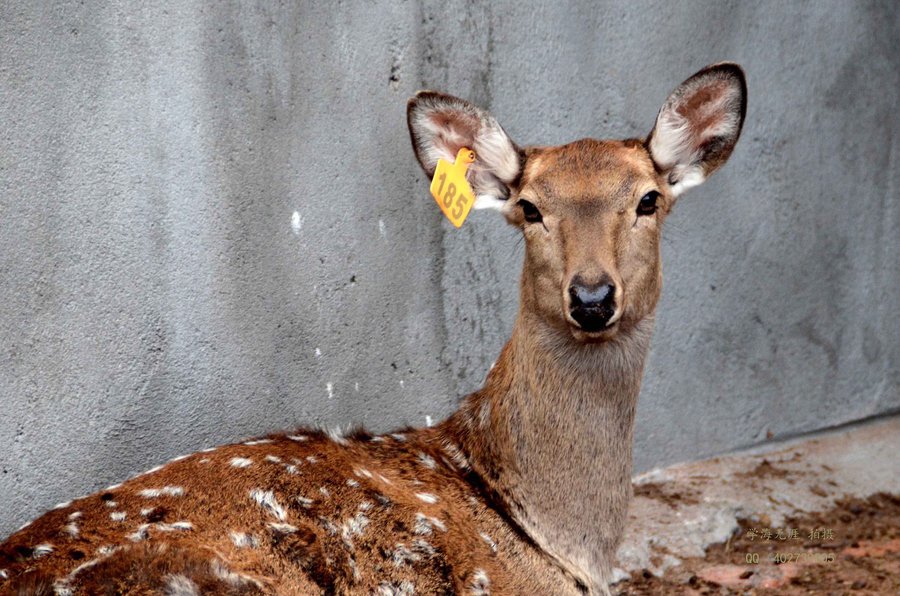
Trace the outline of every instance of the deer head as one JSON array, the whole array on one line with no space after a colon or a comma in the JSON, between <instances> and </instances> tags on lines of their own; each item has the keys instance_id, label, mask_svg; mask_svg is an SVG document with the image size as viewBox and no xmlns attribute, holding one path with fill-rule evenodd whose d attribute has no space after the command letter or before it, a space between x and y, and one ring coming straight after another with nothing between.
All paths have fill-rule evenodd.
<instances>
[{"instance_id":1,"label":"deer head","mask_svg":"<svg viewBox=\"0 0 900 596\"><path fill-rule=\"evenodd\" d=\"M601 141L586 138L558 147L519 147L490 114L460 98L423 90L408 102L408 118L415 155L426 173L432 176L439 157L452 162L461 146L474 149L478 158L469 170L469 179L477 198L476 207L495 207L523 234L526 246L520 309L549 330L558 330L584 344L610 340L654 312L661 290L660 238L662 224L682 192L704 181L728 159L740 134L746 110L746 85L742 69L735 64L723 63L704 68L681 84L665 101L646 140Z\"/></svg>"}]
</instances>

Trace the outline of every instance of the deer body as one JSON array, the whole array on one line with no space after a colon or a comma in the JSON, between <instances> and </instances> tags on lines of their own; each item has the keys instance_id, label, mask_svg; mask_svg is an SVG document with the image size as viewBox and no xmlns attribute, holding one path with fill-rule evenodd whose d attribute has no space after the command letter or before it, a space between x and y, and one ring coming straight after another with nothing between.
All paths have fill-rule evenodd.
<instances>
[{"instance_id":1,"label":"deer body","mask_svg":"<svg viewBox=\"0 0 900 596\"><path fill-rule=\"evenodd\" d=\"M204 593L253 594L605 594L629 501L634 413L660 291L659 237L662 221L682 191L700 182L726 160L738 138L745 111L745 84L739 67L724 63L700 71L672 93L647 141L579 141L559 147L519 149L490 115L457 98L423 91L409 102L409 123L416 155L429 175L440 157L451 160L462 146L473 148L478 156L468 175L480 202L497 206L512 225L520 228L527 241L518 316L510 339L481 389L467 397L458 411L436 427L377 436L300 431L202 451L176 460L97 494L60 505L10 537L0 548L0 594Z\"/></svg>"}]
</instances>

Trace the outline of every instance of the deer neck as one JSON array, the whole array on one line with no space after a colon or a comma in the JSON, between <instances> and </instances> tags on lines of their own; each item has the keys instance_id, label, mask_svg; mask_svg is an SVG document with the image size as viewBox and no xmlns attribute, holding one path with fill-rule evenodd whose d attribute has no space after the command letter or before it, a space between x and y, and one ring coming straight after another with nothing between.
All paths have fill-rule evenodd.
<instances>
[{"instance_id":1,"label":"deer neck","mask_svg":"<svg viewBox=\"0 0 900 596\"><path fill-rule=\"evenodd\" d=\"M623 531L631 489L633 421L640 383L653 325L653 317L646 318L610 341L597 344L578 344L566 330L549 327L525 311L520 311L513 334L488 376L484 388L468 396L460 410L446 422L447 437L459 443L471 467L491 495L527 536L585 587L603 590L611 569L611 561Z\"/></svg>"}]
</instances>

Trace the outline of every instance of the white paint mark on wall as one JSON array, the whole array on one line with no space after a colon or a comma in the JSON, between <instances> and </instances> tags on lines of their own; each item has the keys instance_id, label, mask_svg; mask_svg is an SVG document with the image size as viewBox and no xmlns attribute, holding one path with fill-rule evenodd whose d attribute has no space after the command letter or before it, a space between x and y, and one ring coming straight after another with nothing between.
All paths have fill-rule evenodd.
<instances>
[{"instance_id":1,"label":"white paint mark on wall","mask_svg":"<svg viewBox=\"0 0 900 596\"><path fill-rule=\"evenodd\" d=\"M329 381L326 385L327 394L329 399L333 398L333 384Z\"/></svg>"},{"instance_id":2,"label":"white paint mark on wall","mask_svg":"<svg viewBox=\"0 0 900 596\"><path fill-rule=\"evenodd\" d=\"M381 219L379 219L378 224L379 228L379 232L382 237L386 237L386 227L384 221Z\"/></svg>"},{"instance_id":3,"label":"white paint mark on wall","mask_svg":"<svg viewBox=\"0 0 900 596\"><path fill-rule=\"evenodd\" d=\"M433 425L433 421L431 416L430 415L426 415L425 417L426 427L430 427Z\"/></svg>"},{"instance_id":4,"label":"white paint mark on wall","mask_svg":"<svg viewBox=\"0 0 900 596\"><path fill-rule=\"evenodd\" d=\"M302 228L302 218L298 211L294 211L291 218L291 229L295 235L299 235Z\"/></svg>"},{"instance_id":5,"label":"white paint mark on wall","mask_svg":"<svg viewBox=\"0 0 900 596\"><path fill-rule=\"evenodd\" d=\"M319 347L315 348L315 356L317 357L321 357L322 353L320 349Z\"/></svg>"}]
</instances>

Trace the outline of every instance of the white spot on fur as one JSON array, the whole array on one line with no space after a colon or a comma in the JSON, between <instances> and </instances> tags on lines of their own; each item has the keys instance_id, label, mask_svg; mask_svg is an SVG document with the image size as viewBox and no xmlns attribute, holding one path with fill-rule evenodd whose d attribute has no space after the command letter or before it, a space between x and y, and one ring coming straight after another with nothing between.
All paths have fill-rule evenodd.
<instances>
[{"instance_id":1,"label":"white spot on fur","mask_svg":"<svg viewBox=\"0 0 900 596\"><path fill-rule=\"evenodd\" d=\"M313 464L317 463L317 458L313 456L308 456L304 459L306 459L308 463Z\"/></svg>"},{"instance_id":2,"label":"white spot on fur","mask_svg":"<svg viewBox=\"0 0 900 596\"><path fill-rule=\"evenodd\" d=\"M229 464L233 467L242 468L246 468L252 465L253 463L251 459L242 457L235 457L230 459Z\"/></svg>"},{"instance_id":3,"label":"white spot on fur","mask_svg":"<svg viewBox=\"0 0 900 596\"><path fill-rule=\"evenodd\" d=\"M418 535L431 535L434 527L443 532L447 531L445 524L437 518L428 516L421 512L417 512L415 517L414 528L414 533Z\"/></svg>"},{"instance_id":4,"label":"white spot on fur","mask_svg":"<svg viewBox=\"0 0 900 596\"><path fill-rule=\"evenodd\" d=\"M416 497L426 503L433 504L438 502L438 497L431 493L415 493Z\"/></svg>"},{"instance_id":5,"label":"white spot on fur","mask_svg":"<svg viewBox=\"0 0 900 596\"><path fill-rule=\"evenodd\" d=\"M273 443L273 440L269 439L259 439L257 440L252 440L244 442L243 445L249 446L253 446Z\"/></svg>"},{"instance_id":6,"label":"white spot on fur","mask_svg":"<svg viewBox=\"0 0 900 596\"><path fill-rule=\"evenodd\" d=\"M277 456L273 455L266 455L264 459L268 462L275 463L281 463L281 458Z\"/></svg>"},{"instance_id":7,"label":"white spot on fur","mask_svg":"<svg viewBox=\"0 0 900 596\"><path fill-rule=\"evenodd\" d=\"M0 569L0 578L5 579L6 579L9 577L8 572L6 569Z\"/></svg>"},{"instance_id":8,"label":"white spot on fur","mask_svg":"<svg viewBox=\"0 0 900 596\"><path fill-rule=\"evenodd\" d=\"M497 553L498 549L496 542L487 534L482 531L479 535L488 545L493 553Z\"/></svg>"},{"instance_id":9,"label":"white spot on fur","mask_svg":"<svg viewBox=\"0 0 900 596\"><path fill-rule=\"evenodd\" d=\"M133 533L125 537L134 542L145 540L149 537L148 529L150 526L150 524L144 523L139 526Z\"/></svg>"},{"instance_id":10,"label":"white spot on fur","mask_svg":"<svg viewBox=\"0 0 900 596\"><path fill-rule=\"evenodd\" d=\"M490 592L490 581L486 572L482 569L476 569L469 584L470 593L474 596L489 596Z\"/></svg>"},{"instance_id":11,"label":"white spot on fur","mask_svg":"<svg viewBox=\"0 0 900 596\"><path fill-rule=\"evenodd\" d=\"M418 552L427 556L433 556L436 552L434 548L430 543L423 539L416 539L413 543L413 547L414 551Z\"/></svg>"},{"instance_id":12,"label":"white spot on fur","mask_svg":"<svg viewBox=\"0 0 900 596\"><path fill-rule=\"evenodd\" d=\"M113 500L109 500L111 501L106 501L104 502L106 507L110 508L114 508L118 506L117 502Z\"/></svg>"},{"instance_id":13,"label":"white spot on fur","mask_svg":"<svg viewBox=\"0 0 900 596\"><path fill-rule=\"evenodd\" d=\"M292 231L295 235L299 235L301 231L302 227L302 217L298 211L293 211L291 218L291 227Z\"/></svg>"},{"instance_id":14,"label":"white spot on fur","mask_svg":"<svg viewBox=\"0 0 900 596\"><path fill-rule=\"evenodd\" d=\"M63 527L63 531L73 538L78 538L80 531L78 526L75 522L71 522Z\"/></svg>"},{"instance_id":15,"label":"white spot on fur","mask_svg":"<svg viewBox=\"0 0 900 596\"><path fill-rule=\"evenodd\" d=\"M185 521L178 521L171 524L165 523L158 523L154 526L161 531L167 532L176 531L187 531L192 530L194 526L191 522Z\"/></svg>"},{"instance_id":16,"label":"white spot on fur","mask_svg":"<svg viewBox=\"0 0 900 596\"><path fill-rule=\"evenodd\" d=\"M140 476L149 474L154 473L163 469L164 465L160 465L153 467L138 475Z\"/></svg>"},{"instance_id":17,"label":"white spot on fur","mask_svg":"<svg viewBox=\"0 0 900 596\"><path fill-rule=\"evenodd\" d=\"M363 468L357 468L354 472L357 476L369 478L369 479L373 478L373 476L371 472L367 469Z\"/></svg>"},{"instance_id":18,"label":"white spot on fur","mask_svg":"<svg viewBox=\"0 0 900 596\"><path fill-rule=\"evenodd\" d=\"M190 457L191 454L187 454L183 455L177 456L169 460L169 463L171 463L183 460L189 457Z\"/></svg>"},{"instance_id":19,"label":"white spot on fur","mask_svg":"<svg viewBox=\"0 0 900 596\"><path fill-rule=\"evenodd\" d=\"M140 514L142 517L146 517L156 509L155 507L146 507L148 508L143 508L140 510Z\"/></svg>"},{"instance_id":20,"label":"white spot on fur","mask_svg":"<svg viewBox=\"0 0 900 596\"><path fill-rule=\"evenodd\" d=\"M195 583L184 575L179 574L166 576L165 581L164 596L199 596L199 591Z\"/></svg>"},{"instance_id":21,"label":"white spot on fur","mask_svg":"<svg viewBox=\"0 0 900 596\"><path fill-rule=\"evenodd\" d=\"M436 463L434 459L425 453L420 451L418 454L418 459L420 463L428 468L432 469L436 469Z\"/></svg>"},{"instance_id":22,"label":"white spot on fur","mask_svg":"<svg viewBox=\"0 0 900 596\"><path fill-rule=\"evenodd\" d=\"M406 441L406 437L404 434L400 433L392 433L390 436L396 440L401 442L405 442Z\"/></svg>"},{"instance_id":23,"label":"white spot on fur","mask_svg":"<svg viewBox=\"0 0 900 596\"><path fill-rule=\"evenodd\" d=\"M298 470L296 466L292 464L285 464L284 467L286 471L290 474L297 474Z\"/></svg>"},{"instance_id":24,"label":"white spot on fur","mask_svg":"<svg viewBox=\"0 0 900 596\"><path fill-rule=\"evenodd\" d=\"M259 543L256 537L250 534L232 531L230 534L231 539L234 545L238 548L257 548Z\"/></svg>"},{"instance_id":25,"label":"white spot on fur","mask_svg":"<svg viewBox=\"0 0 900 596\"><path fill-rule=\"evenodd\" d=\"M365 529L369 524L369 519L363 512L359 512L354 516L344 521L341 527L341 533L343 542L351 548L353 548L352 539L354 536L361 535Z\"/></svg>"},{"instance_id":26,"label":"white spot on fur","mask_svg":"<svg viewBox=\"0 0 900 596\"><path fill-rule=\"evenodd\" d=\"M304 442L308 440L308 437L304 435L287 435L287 439L298 442Z\"/></svg>"},{"instance_id":27,"label":"white spot on fur","mask_svg":"<svg viewBox=\"0 0 900 596\"><path fill-rule=\"evenodd\" d=\"M65 502L59 503L53 507L53 510L57 510L60 509L65 508L71 505L72 501L67 501Z\"/></svg>"},{"instance_id":28,"label":"white spot on fur","mask_svg":"<svg viewBox=\"0 0 900 596\"><path fill-rule=\"evenodd\" d=\"M400 583L399 586L391 583L383 583L379 585L377 596L414 596L415 592L414 585L410 582L405 580Z\"/></svg>"},{"instance_id":29,"label":"white spot on fur","mask_svg":"<svg viewBox=\"0 0 900 596\"><path fill-rule=\"evenodd\" d=\"M317 518L319 522L322 526L329 534L334 535L338 533L339 529L335 524L326 518L321 516Z\"/></svg>"},{"instance_id":30,"label":"white spot on fur","mask_svg":"<svg viewBox=\"0 0 900 596\"><path fill-rule=\"evenodd\" d=\"M286 510L280 505L272 491L264 491L260 489L252 489L249 494L250 498L253 500L270 514L280 521L285 521L287 514Z\"/></svg>"},{"instance_id":31,"label":"white spot on fur","mask_svg":"<svg viewBox=\"0 0 900 596\"><path fill-rule=\"evenodd\" d=\"M295 499L301 506L307 509L311 508L315 500L305 497L301 496L297 496Z\"/></svg>"},{"instance_id":32,"label":"white spot on fur","mask_svg":"<svg viewBox=\"0 0 900 596\"><path fill-rule=\"evenodd\" d=\"M221 561L217 559L213 559L209 565L214 576L234 587L248 584L252 584L261 590L263 589L263 584L257 580L245 574L241 574L233 572Z\"/></svg>"},{"instance_id":33,"label":"white spot on fur","mask_svg":"<svg viewBox=\"0 0 900 596\"><path fill-rule=\"evenodd\" d=\"M39 558L47 555L51 553L54 549L53 545L48 543L41 543L34 547L31 555L35 558Z\"/></svg>"},{"instance_id":34,"label":"white spot on fur","mask_svg":"<svg viewBox=\"0 0 900 596\"><path fill-rule=\"evenodd\" d=\"M125 520L126 518L126 512L117 511L115 512L110 513L110 518L114 521L118 521L120 522Z\"/></svg>"},{"instance_id":35,"label":"white spot on fur","mask_svg":"<svg viewBox=\"0 0 900 596\"><path fill-rule=\"evenodd\" d=\"M200 452L203 453L207 453L215 451L218 448L214 447L209 447L211 448L206 448L201 450Z\"/></svg>"},{"instance_id":36,"label":"white spot on fur","mask_svg":"<svg viewBox=\"0 0 900 596\"><path fill-rule=\"evenodd\" d=\"M121 483L117 483L112 485L105 488L104 491L112 491L117 489L121 487L122 485Z\"/></svg>"},{"instance_id":37,"label":"white spot on fur","mask_svg":"<svg viewBox=\"0 0 900 596\"><path fill-rule=\"evenodd\" d=\"M392 553L392 560L395 567L399 567L407 563L420 561L422 557L418 554L413 552L402 543L398 543Z\"/></svg>"},{"instance_id":38,"label":"white spot on fur","mask_svg":"<svg viewBox=\"0 0 900 596\"><path fill-rule=\"evenodd\" d=\"M339 426L335 428L331 429L327 432L328 437L333 441L341 445L347 446L349 443L346 438L345 439Z\"/></svg>"},{"instance_id":39,"label":"white spot on fur","mask_svg":"<svg viewBox=\"0 0 900 596\"><path fill-rule=\"evenodd\" d=\"M202 458L204 459L200 459L198 463L202 464L206 464L209 463L210 460L207 458Z\"/></svg>"},{"instance_id":40,"label":"white spot on fur","mask_svg":"<svg viewBox=\"0 0 900 596\"><path fill-rule=\"evenodd\" d=\"M354 558L352 555L348 555L348 565L352 572L353 579L358 582L361 578L361 575L359 571L358 567Z\"/></svg>"},{"instance_id":41,"label":"white spot on fur","mask_svg":"<svg viewBox=\"0 0 900 596\"><path fill-rule=\"evenodd\" d=\"M143 489L137 494L145 498L156 498L162 496L182 496L185 492L183 488L179 486L167 486L169 485L159 488L153 488Z\"/></svg>"},{"instance_id":42,"label":"white spot on fur","mask_svg":"<svg viewBox=\"0 0 900 596\"><path fill-rule=\"evenodd\" d=\"M330 492L325 486L321 486L320 488L319 486L319 491L322 495L326 497L330 497Z\"/></svg>"},{"instance_id":43,"label":"white spot on fur","mask_svg":"<svg viewBox=\"0 0 900 596\"><path fill-rule=\"evenodd\" d=\"M288 534L297 532L298 528L290 524L282 523L271 522L267 525L275 531L282 534Z\"/></svg>"},{"instance_id":44,"label":"white spot on fur","mask_svg":"<svg viewBox=\"0 0 900 596\"><path fill-rule=\"evenodd\" d=\"M77 511L70 513L67 518L68 520L73 521L82 517L82 512L80 511Z\"/></svg>"}]
</instances>

